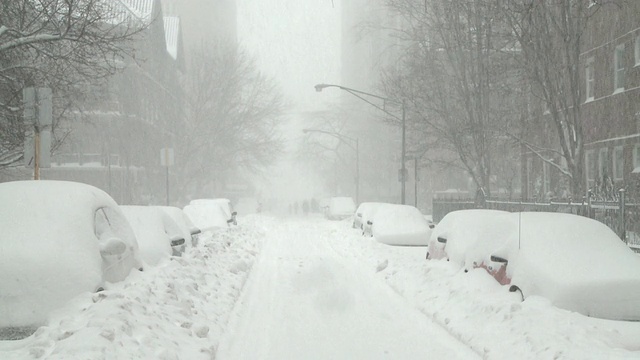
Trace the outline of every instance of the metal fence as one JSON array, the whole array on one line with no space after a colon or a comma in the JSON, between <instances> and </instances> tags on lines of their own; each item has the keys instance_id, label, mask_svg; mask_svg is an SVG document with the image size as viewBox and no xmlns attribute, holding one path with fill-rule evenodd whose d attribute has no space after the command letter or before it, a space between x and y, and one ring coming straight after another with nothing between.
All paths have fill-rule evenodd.
<instances>
[{"instance_id":1,"label":"metal fence","mask_svg":"<svg viewBox=\"0 0 640 360\"><path fill-rule=\"evenodd\" d=\"M475 198L439 197L433 199L433 222L438 222L449 212L466 209L491 209L515 212L533 211L567 213L588 217L600 221L608 226L631 248L636 252L640 252L640 203L636 201L628 201L624 190L620 190L615 198L604 199L593 196L584 197L581 202L574 202L570 200L553 200L546 202L539 202L534 199L518 201L506 199L500 199L485 197L481 192Z\"/></svg>"}]
</instances>

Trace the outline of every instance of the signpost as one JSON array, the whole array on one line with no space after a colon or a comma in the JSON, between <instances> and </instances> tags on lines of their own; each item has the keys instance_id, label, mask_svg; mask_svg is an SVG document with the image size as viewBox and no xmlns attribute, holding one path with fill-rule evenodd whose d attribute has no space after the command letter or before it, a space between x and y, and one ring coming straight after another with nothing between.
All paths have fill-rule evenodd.
<instances>
[{"instance_id":1,"label":"signpost","mask_svg":"<svg viewBox=\"0 0 640 360\"><path fill-rule=\"evenodd\" d=\"M47 168L51 166L50 161L51 137L52 115L52 92L50 88L36 88L31 87L23 89L24 115L24 120L26 127L24 155L25 167L34 167L34 180L40 180L40 168Z\"/></svg>"},{"instance_id":2,"label":"signpost","mask_svg":"<svg viewBox=\"0 0 640 360\"><path fill-rule=\"evenodd\" d=\"M174 148L161 148L160 158L161 166L164 166L166 170L166 204L168 207L170 203L169 178L169 167L174 165Z\"/></svg>"}]
</instances>

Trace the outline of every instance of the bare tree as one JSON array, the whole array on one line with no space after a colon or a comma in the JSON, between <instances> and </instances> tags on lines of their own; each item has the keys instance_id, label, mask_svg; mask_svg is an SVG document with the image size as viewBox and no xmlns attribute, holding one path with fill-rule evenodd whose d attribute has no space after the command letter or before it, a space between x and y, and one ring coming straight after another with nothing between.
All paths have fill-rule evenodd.
<instances>
[{"instance_id":1,"label":"bare tree","mask_svg":"<svg viewBox=\"0 0 640 360\"><path fill-rule=\"evenodd\" d=\"M22 119L22 89L29 86L46 86L52 88L54 93L54 128L68 111L74 99L82 97L87 85L98 83L119 70L125 57L135 55L129 43L148 24L136 18L135 12L120 1L108 0L0 0L0 168L12 165L21 159L25 131ZM57 134L58 142L64 139L65 134Z\"/></svg>"},{"instance_id":2,"label":"bare tree","mask_svg":"<svg viewBox=\"0 0 640 360\"><path fill-rule=\"evenodd\" d=\"M232 170L243 169L253 171L259 171L274 162L283 150L283 144L278 127L285 107L281 91L273 80L259 72L254 59L244 50L235 44L225 43L210 44L205 43L193 53L185 81L185 96L187 105L185 133L181 142L183 146L179 153L184 157L181 161L186 169L197 175L187 181L202 186L217 181L222 181Z\"/></svg>"},{"instance_id":3,"label":"bare tree","mask_svg":"<svg viewBox=\"0 0 640 360\"><path fill-rule=\"evenodd\" d=\"M433 152L428 156L441 156L446 162L448 154L456 154L461 165L470 175L478 187L490 191L492 175L492 163L497 160L491 156L497 151L495 145L500 141L499 130L507 125L514 111L513 91L509 88L517 81L517 71L512 59L513 40L503 19L499 17L497 2L488 0L434 0L429 2L414 0L388 0L388 6L402 17L403 28L396 31L405 47L402 66L397 70L392 70L384 76L383 85L389 95L407 101L409 126L414 128L411 134L421 134L414 142L426 144L425 148L439 148L440 154Z\"/></svg>"},{"instance_id":4,"label":"bare tree","mask_svg":"<svg viewBox=\"0 0 640 360\"><path fill-rule=\"evenodd\" d=\"M593 1L569 0L544 0L538 1L520 0L503 2L503 11L522 50L522 67L529 83L531 98L528 113L523 114L526 118L527 127L548 127L556 135L552 138L529 136L517 138L528 150L569 178L571 192L575 197L585 194L584 171L584 132L581 113L583 70L579 65L583 38L591 16L603 6L613 4L615 0ZM564 162L553 161L558 157L564 158ZM537 133L530 130L529 134Z\"/></svg>"}]
</instances>

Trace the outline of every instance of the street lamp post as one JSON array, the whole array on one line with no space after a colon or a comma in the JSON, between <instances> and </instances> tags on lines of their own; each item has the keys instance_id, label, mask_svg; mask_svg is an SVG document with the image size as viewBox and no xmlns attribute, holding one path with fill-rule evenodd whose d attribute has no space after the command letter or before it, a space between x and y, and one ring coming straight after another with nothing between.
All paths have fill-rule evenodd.
<instances>
[{"instance_id":1,"label":"street lamp post","mask_svg":"<svg viewBox=\"0 0 640 360\"><path fill-rule=\"evenodd\" d=\"M359 189L360 181L359 158L359 142L358 138L353 138L337 133L327 131L318 129L303 129L303 133L308 133L313 132L322 133L336 138L340 141L346 144L354 150L356 155L356 179L355 177L356 185L356 193L355 200L356 204L359 204ZM351 141L355 143L355 147L350 143L345 140Z\"/></svg>"},{"instance_id":2,"label":"street lamp post","mask_svg":"<svg viewBox=\"0 0 640 360\"><path fill-rule=\"evenodd\" d=\"M401 102L382 96L334 84L316 84L314 87L317 92L321 92L324 88L335 87L345 91L355 96L387 114L392 116L398 119L397 116L390 113L383 107L381 107L361 96L362 95L379 99L385 102L389 102L401 105L402 109L402 116L401 120L402 128L401 164L399 179L401 183L401 204L406 204L406 190L407 170L405 165L406 151L406 104L404 100Z\"/></svg>"}]
</instances>

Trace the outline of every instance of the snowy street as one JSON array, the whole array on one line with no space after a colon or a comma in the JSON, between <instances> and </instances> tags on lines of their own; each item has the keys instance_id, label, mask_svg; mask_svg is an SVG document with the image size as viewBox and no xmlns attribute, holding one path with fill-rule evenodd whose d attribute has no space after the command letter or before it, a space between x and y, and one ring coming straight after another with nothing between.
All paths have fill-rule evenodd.
<instances>
[{"instance_id":1,"label":"snowy street","mask_svg":"<svg viewBox=\"0 0 640 360\"><path fill-rule=\"evenodd\" d=\"M541 298L530 298L523 302L480 269L465 274L444 261L425 261L425 247L392 247L361 236L348 220L336 222L317 217L277 218L266 216L240 217L238 227L202 239L199 246L178 257L142 272L135 272L123 282L111 285L102 293L85 293L51 316L49 324L25 340L0 342L0 359L423 359L428 358L445 359L531 359L548 358L571 359L631 359L640 357L640 323L597 320L556 308Z\"/></svg>"},{"instance_id":2,"label":"snowy street","mask_svg":"<svg viewBox=\"0 0 640 360\"><path fill-rule=\"evenodd\" d=\"M219 349L218 355L220 359L322 359L353 358L359 359L460 358L474 358L474 353L410 305L387 286L375 279L373 272L366 272L343 258L331 248L332 235L338 240L346 235L339 232L330 233L324 220L307 220L303 222L290 220L278 225L268 236L268 240L253 269L239 303L235 308L231 323Z\"/></svg>"}]
</instances>

